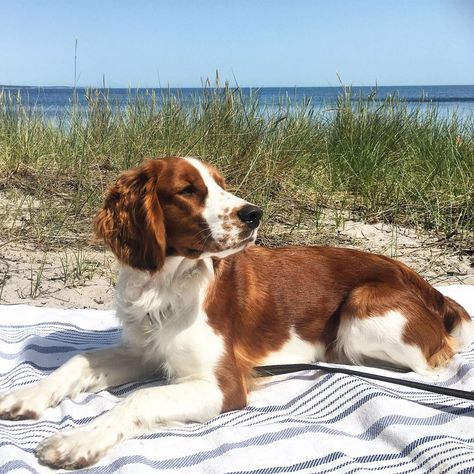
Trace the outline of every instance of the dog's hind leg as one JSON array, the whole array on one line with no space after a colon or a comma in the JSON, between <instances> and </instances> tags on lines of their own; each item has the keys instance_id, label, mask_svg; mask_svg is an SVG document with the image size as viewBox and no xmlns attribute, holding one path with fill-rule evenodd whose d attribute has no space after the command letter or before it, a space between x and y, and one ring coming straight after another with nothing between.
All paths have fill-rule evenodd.
<instances>
[{"instance_id":1,"label":"dog's hind leg","mask_svg":"<svg viewBox=\"0 0 474 474\"><path fill-rule=\"evenodd\" d=\"M30 386L9 392L0 395L0 419L34 419L39 418L45 409L55 406L67 397L73 397L82 392L88 391L96 392L108 387L118 385L144 377L147 373L144 367L142 358L129 352L124 348L119 346L89 352L75 356L42 380Z\"/></svg>"},{"instance_id":2,"label":"dog's hind leg","mask_svg":"<svg viewBox=\"0 0 474 474\"><path fill-rule=\"evenodd\" d=\"M424 306L418 297L408 290L377 283L357 287L349 296L341 311L341 317L335 347L335 355L342 360L348 360L353 363L361 364L367 359L375 359L408 368L422 375L435 375L435 369L445 364L454 354L452 339L448 334L440 316L432 312Z\"/></svg>"}]
</instances>

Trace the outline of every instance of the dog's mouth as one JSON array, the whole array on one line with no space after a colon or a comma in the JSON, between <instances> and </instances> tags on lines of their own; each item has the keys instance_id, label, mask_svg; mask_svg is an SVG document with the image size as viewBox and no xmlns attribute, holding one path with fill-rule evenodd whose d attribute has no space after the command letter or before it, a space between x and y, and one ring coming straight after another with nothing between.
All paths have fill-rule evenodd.
<instances>
[{"instance_id":1,"label":"dog's mouth","mask_svg":"<svg viewBox=\"0 0 474 474\"><path fill-rule=\"evenodd\" d=\"M227 241L221 242L213 242L209 245L200 247L198 246L189 247L185 250L186 254L186 257L193 259L210 256L223 257L243 250L254 244L257 236L257 229L254 229L244 237L232 242Z\"/></svg>"},{"instance_id":2,"label":"dog's mouth","mask_svg":"<svg viewBox=\"0 0 474 474\"><path fill-rule=\"evenodd\" d=\"M235 250L237 251L245 249L250 246L254 244L257 236L257 232L255 228L250 234L250 235L242 239L225 249L223 250Z\"/></svg>"},{"instance_id":3,"label":"dog's mouth","mask_svg":"<svg viewBox=\"0 0 474 474\"><path fill-rule=\"evenodd\" d=\"M257 234L256 230L254 231L253 231L251 235L242 241L240 245L244 245L245 249L246 248L249 246L254 244L256 240Z\"/></svg>"}]
</instances>

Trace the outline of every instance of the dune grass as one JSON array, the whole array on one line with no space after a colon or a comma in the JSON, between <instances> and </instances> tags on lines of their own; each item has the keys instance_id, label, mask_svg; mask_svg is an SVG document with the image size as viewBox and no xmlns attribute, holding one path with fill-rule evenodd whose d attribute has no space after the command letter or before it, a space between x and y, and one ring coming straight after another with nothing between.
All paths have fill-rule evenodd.
<instances>
[{"instance_id":1,"label":"dune grass","mask_svg":"<svg viewBox=\"0 0 474 474\"><path fill-rule=\"evenodd\" d=\"M138 165L146 157L192 155L213 163L224 173L231 189L265 209L268 223L283 218L287 224L297 226L304 220L317 229L321 209L330 209L336 218L348 214L371 222L383 221L432 231L465 253L472 253L474 222L474 119L459 121L454 114L444 118L436 109L410 108L400 100L351 100L350 91L342 94L332 110L314 110L311 104L293 105L288 97L270 107L260 105L258 95L245 96L239 88L207 88L203 95L190 102L179 95L130 94L127 105L120 107L111 101L106 91L88 91L86 110L74 105L54 121L48 120L42 110L24 106L19 96L0 93L0 230L3 241L27 239L42 246L63 245L80 246L89 240L91 218L100 204L104 191L121 170ZM270 224L262 235L265 243L283 243L272 239L272 228ZM308 240L320 241L316 231Z\"/></svg>"}]
</instances>

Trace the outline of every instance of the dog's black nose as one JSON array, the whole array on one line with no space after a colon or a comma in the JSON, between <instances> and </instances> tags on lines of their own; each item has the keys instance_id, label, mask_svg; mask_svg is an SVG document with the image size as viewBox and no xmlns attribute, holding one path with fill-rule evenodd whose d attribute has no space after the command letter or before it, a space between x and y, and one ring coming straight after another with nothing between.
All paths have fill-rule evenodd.
<instances>
[{"instance_id":1,"label":"dog's black nose","mask_svg":"<svg viewBox=\"0 0 474 474\"><path fill-rule=\"evenodd\" d=\"M258 207L249 204L242 207L237 213L238 217L248 226L253 229L258 227L263 213L263 211Z\"/></svg>"}]
</instances>

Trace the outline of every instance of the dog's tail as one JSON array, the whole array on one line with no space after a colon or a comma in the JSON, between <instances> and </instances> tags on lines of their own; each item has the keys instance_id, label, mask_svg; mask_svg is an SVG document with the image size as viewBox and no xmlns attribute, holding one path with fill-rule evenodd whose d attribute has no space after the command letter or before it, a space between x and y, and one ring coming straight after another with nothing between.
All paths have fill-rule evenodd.
<instances>
[{"instance_id":1,"label":"dog's tail","mask_svg":"<svg viewBox=\"0 0 474 474\"><path fill-rule=\"evenodd\" d=\"M474 322L467 311L458 303L451 298L442 294L419 275L408 267L400 263L406 279L415 289L417 294L420 298L422 303L433 315L437 315L440 319L443 325L447 335L445 342L446 351L452 355L453 353L465 350L474 340Z\"/></svg>"},{"instance_id":2,"label":"dog's tail","mask_svg":"<svg viewBox=\"0 0 474 474\"><path fill-rule=\"evenodd\" d=\"M470 316L462 306L449 297L443 295L444 301L444 317L443 319L446 330L454 340L456 345L456 350L459 351L465 350L474 340L474 322L472 321Z\"/></svg>"}]
</instances>

